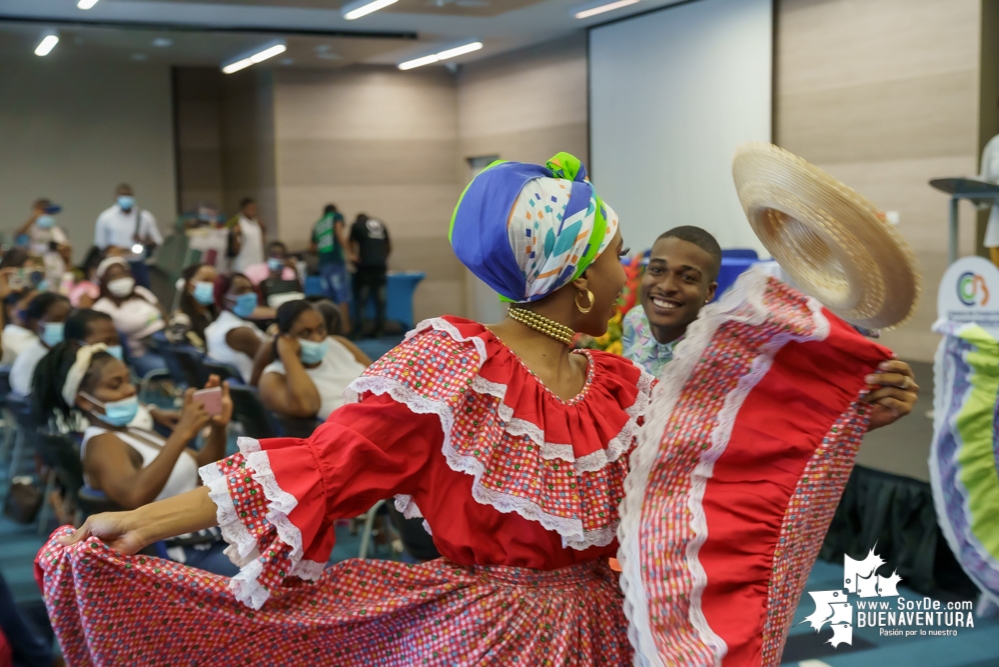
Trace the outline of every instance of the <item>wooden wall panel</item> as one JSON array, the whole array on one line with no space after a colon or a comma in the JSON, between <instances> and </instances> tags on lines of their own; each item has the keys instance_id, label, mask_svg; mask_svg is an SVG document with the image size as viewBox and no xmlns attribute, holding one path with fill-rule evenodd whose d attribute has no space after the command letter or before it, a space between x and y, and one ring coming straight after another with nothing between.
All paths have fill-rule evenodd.
<instances>
[{"instance_id":1,"label":"wooden wall panel","mask_svg":"<svg viewBox=\"0 0 999 667\"><path fill-rule=\"evenodd\" d=\"M977 173L979 84L979 42L981 0L777 0L775 142L809 160L867 196L881 208L900 212L900 231L912 245L922 265L925 285L917 316L899 330L885 333L884 341L906 359L930 361L939 338L928 330L935 318L937 286L947 263L947 198L927 185L929 178L951 175L969 175ZM971 254L975 249L974 213L969 208L961 210L965 221L961 236L961 252Z\"/></svg>"},{"instance_id":2,"label":"wooden wall panel","mask_svg":"<svg viewBox=\"0 0 999 667\"><path fill-rule=\"evenodd\" d=\"M279 71L276 85L275 118L276 177L280 236L293 248L305 246L325 203L335 203L350 223L361 212L385 221L394 242L389 269L424 271L428 279L418 288L414 303L416 319L448 314L464 315L464 275L446 240L452 210L459 194L456 86L454 74L437 66L406 72L384 67L355 67L331 71Z\"/></svg>"}]
</instances>

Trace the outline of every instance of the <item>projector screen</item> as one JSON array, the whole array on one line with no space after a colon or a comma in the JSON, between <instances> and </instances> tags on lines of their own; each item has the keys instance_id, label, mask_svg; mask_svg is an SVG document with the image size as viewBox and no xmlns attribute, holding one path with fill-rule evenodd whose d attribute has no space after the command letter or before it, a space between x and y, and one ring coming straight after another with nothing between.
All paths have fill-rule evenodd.
<instances>
[{"instance_id":1,"label":"projector screen","mask_svg":"<svg viewBox=\"0 0 999 667\"><path fill-rule=\"evenodd\" d=\"M591 176L598 192L619 215L626 244L636 251L648 249L660 233L679 225L696 225L713 233L723 248L751 248L765 252L750 228L737 197L730 172L734 148L745 141L771 141L772 77L772 0L697 0L592 29L589 34Z\"/></svg>"}]
</instances>

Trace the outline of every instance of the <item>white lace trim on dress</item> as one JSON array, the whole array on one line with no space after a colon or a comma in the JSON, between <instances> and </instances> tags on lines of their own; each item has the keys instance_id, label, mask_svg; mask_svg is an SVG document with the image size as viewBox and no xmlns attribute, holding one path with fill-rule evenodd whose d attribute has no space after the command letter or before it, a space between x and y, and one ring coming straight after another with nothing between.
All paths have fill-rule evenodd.
<instances>
[{"instance_id":1,"label":"white lace trim on dress","mask_svg":"<svg viewBox=\"0 0 999 667\"><path fill-rule=\"evenodd\" d=\"M610 544L615 536L617 522L596 530L584 531L581 520L551 515L530 500L485 487L481 481L486 467L473 457L460 454L450 441L455 418L446 402L424 398L400 382L386 377L365 375L354 381L345 392L346 402L356 402L362 393L386 394L415 413L437 415L441 422L444 437L442 450L450 469L473 476L472 495L477 502L488 505L504 513L516 512L526 519L540 523L544 528L559 533L565 546L580 550ZM546 442L541 428L530 422L513 417L513 409L503 403L508 386L489 381L476 374L471 386L472 390L499 399L498 413L508 435L527 437L538 446L543 458L563 460L573 464L577 473L597 471L614 462L627 450L638 429L637 420L644 415L649 405L653 378L636 364L640 376L635 403L626 410L629 419L615 438L604 449L576 459L570 445ZM452 324L440 318L423 321L407 335L408 339L430 328L446 333L458 342L472 341L476 348L479 368L486 360L484 341L477 336L463 337ZM411 496L396 496L396 508L409 518L421 516Z\"/></svg>"},{"instance_id":2,"label":"white lace trim on dress","mask_svg":"<svg viewBox=\"0 0 999 667\"><path fill-rule=\"evenodd\" d=\"M620 507L621 521L617 532L620 545L618 558L622 568L621 586L625 596L624 610L629 622L629 638L636 651L634 664L644 667L665 667L654 641L649 619L649 607L643 580L639 534L642 508L650 473L658 455L661 438L686 383L717 330L729 320L758 325L764 323L772 313L763 301L769 278L753 269L739 277L730 292L718 302L703 308L697 320L688 327L685 339L676 347L674 358L664 369L636 447L630 456L631 469L625 480L625 498ZM789 341L825 340L830 328L819 301L809 297L807 303L813 318L814 332L807 336L783 334L774 337L754 360L749 370L727 396L710 436L711 446L704 451L692 475L687 505L691 513L691 526L694 537L687 546L686 557L692 581L689 616L690 622L704 643L714 653L714 664L720 666L728 648L724 640L711 629L704 616L700 601L708 580L697 555L707 536L707 526L702 501L707 482L712 475L714 464L725 450L738 412L749 393L770 369L775 354Z\"/></svg>"},{"instance_id":3,"label":"white lace trim on dress","mask_svg":"<svg viewBox=\"0 0 999 667\"><path fill-rule=\"evenodd\" d=\"M263 569L257 544L239 518L229 493L225 475L214 463L199 470L211 498L217 507L217 519L224 538L230 545L225 551L234 564L241 568L240 572L230 580L229 586L237 599L253 609L260 609L271 593L258 581ZM289 558L291 562L289 575L312 581L317 580L322 574L325 563L303 559L302 532L292 523L288 516L298 503L295 497L281 489L271 470L268 455L254 438L238 438L238 445L245 458L247 467L253 470L253 478L263 489L269 511L265 517L275 528L280 539L292 548Z\"/></svg>"}]
</instances>

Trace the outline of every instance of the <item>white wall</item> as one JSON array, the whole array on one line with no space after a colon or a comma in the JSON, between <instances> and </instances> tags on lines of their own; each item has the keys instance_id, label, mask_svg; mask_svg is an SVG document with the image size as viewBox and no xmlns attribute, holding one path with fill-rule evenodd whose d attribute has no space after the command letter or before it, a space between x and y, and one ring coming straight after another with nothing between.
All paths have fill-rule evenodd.
<instances>
[{"instance_id":1,"label":"white wall","mask_svg":"<svg viewBox=\"0 0 999 667\"><path fill-rule=\"evenodd\" d=\"M731 174L731 158L736 145L746 141L770 141L772 93L772 0L700 0L593 29L590 33L590 110L592 179L599 193L619 214L627 244L634 249L648 248L659 234L677 225L696 225L714 233L722 247L763 248L749 226L736 195Z\"/></svg>"},{"instance_id":2,"label":"white wall","mask_svg":"<svg viewBox=\"0 0 999 667\"><path fill-rule=\"evenodd\" d=\"M94 221L99 213L113 203L115 186L125 180L133 186L140 206L156 215L164 234L171 230L176 214L170 68L140 64L96 64L58 59L56 50L50 57L0 61L0 230L9 234L27 219L33 199L44 196L64 206L58 222L69 233L77 261L93 242Z\"/></svg>"}]
</instances>

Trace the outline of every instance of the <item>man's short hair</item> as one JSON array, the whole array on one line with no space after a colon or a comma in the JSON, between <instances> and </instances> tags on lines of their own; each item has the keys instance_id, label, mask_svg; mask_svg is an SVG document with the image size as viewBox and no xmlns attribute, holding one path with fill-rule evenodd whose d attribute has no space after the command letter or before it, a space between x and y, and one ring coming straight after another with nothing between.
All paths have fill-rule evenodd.
<instances>
[{"instance_id":1,"label":"man's short hair","mask_svg":"<svg viewBox=\"0 0 999 667\"><path fill-rule=\"evenodd\" d=\"M709 254L713 260L710 278L712 282L718 278L722 256L722 250L715 237L705 230L695 226L678 226L660 235L656 241L668 238L675 238L695 245Z\"/></svg>"},{"instance_id":2,"label":"man's short hair","mask_svg":"<svg viewBox=\"0 0 999 667\"><path fill-rule=\"evenodd\" d=\"M240 211L250 204L255 203L254 199L250 197L245 197L240 200L239 206Z\"/></svg>"}]
</instances>

